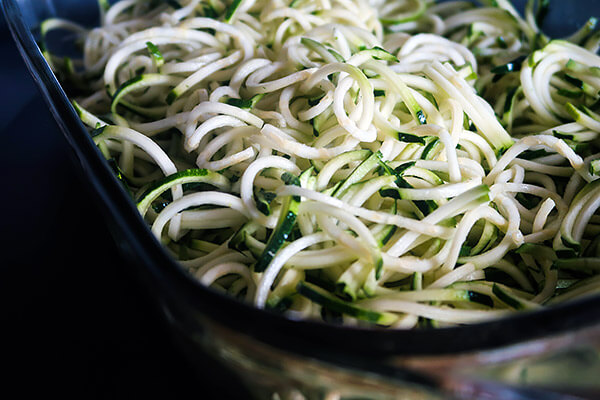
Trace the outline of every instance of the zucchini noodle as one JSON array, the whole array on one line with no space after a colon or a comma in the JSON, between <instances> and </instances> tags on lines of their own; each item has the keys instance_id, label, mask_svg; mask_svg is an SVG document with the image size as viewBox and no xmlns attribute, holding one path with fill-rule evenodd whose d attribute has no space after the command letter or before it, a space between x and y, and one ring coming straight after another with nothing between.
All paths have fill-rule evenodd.
<instances>
[{"instance_id":1,"label":"zucchini noodle","mask_svg":"<svg viewBox=\"0 0 600 400\"><path fill-rule=\"evenodd\" d=\"M462 1L436 3L424 0L196 0L149 1L126 0L102 10L100 26L91 29L58 19L46 20L41 29L44 54L71 95L75 109L158 240L193 278L212 288L289 317L402 329L468 324L498 318L516 310L530 310L600 292L600 55L600 35L588 25L562 38L549 38L539 28L549 2L530 0L521 15L508 0L486 0L477 5ZM60 56L46 45L47 37L61 31L75 37L82 50L81 59Z\"/></svg>"}]
</instances>

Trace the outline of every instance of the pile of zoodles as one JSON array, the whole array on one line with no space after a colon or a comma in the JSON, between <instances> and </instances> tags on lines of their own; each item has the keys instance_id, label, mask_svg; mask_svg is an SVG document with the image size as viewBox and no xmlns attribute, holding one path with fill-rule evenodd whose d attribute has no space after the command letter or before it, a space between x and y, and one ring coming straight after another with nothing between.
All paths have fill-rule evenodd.
<instances>
[{"instance_id":1,"label":"pile of zoodles","mask_svg":"<svg viewBox=\"0 0 600 400\"><path fill-rule=\"evenodd\" d=\"M74 34L81 48L81 58L62 57L43 45L45 55L72 96L75 109L158 240L187 271L201 283L265 309L275 310L293 318L308 318L361 326L377 325L398 328L453 326L497 318L516 310L530 310L600 292L600 95L600 37L593 19L566 38L550 39L540 29L549 1L529 1L522 14L507 0L486 0L477 6L465 1L435 2L420 0L188 0L154 1L124 0L111 5L101 1L101 25L92 29L54 18L42 24L43 40L60 30Z\"/></svg>"}]
</instances>

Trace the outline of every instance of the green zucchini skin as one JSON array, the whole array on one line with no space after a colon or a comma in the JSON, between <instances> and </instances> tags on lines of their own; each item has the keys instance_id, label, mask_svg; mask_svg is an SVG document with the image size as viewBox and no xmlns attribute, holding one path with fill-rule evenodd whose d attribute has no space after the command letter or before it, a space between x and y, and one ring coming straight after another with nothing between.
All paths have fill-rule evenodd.
<instances>
[{"instance_id":1,"label":"green zucchini skin","mask_svg":"<svg viewBox=\"0 0 600 400\"><path fill-rule=\"evenodd\" d=\"M348 302L342 300L333 295L329 292L313 284L301 280L296 287L297 292L301 295L329 310L336 312L342 313L361 320L378 325L387 326L391 325L398 320L398 315L391 313L374 311L355 306Z\"/></svg>"}]
</instances>

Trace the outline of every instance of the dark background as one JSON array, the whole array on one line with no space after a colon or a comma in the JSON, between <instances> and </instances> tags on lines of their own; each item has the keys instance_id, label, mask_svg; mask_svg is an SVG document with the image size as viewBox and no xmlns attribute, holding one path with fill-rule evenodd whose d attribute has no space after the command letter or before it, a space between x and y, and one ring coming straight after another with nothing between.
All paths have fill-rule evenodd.
<instances>
[{"instance_id":1,"label":"dark background","mask_svg":"<svg viewBox=\"0 0 600 400\"><path fill-rule=\"evenodd\" d=\"M205 369L196 374L173 342L162 319L148 295L132 275L129 267L119 255L112 239L86 186L74 172L66 143L19 54L0 12L0 230L0 365L3 371L0 377L0 398L14 392L21 398L43 395L58 395L63 398L101 399L150 398L246 398L239 384L208 359L204 361Z\"/></svg>"}]
</instances>

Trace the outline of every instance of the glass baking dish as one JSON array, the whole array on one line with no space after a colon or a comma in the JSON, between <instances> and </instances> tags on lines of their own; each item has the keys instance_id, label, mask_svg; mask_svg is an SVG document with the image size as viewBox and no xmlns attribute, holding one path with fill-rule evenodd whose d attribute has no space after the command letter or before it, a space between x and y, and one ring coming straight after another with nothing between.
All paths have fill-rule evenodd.
<instances>
[{"instance_id":1,"label":"glass baking dish","mask_svg":"<svg viewBox=\"0 0 600 400\"><path fill-rule=\"evenodd\" d=\"M419 399L462 398L466 399L489 398L540 399L564 398L565 393L578 398L600 398L600 304L600 296L586 298L534 312L520 313L503 319L470 326L414 331L390 331L337 326L308 321L294 321L268 311L259 310L199 284L171 258L152 234L80 121L66 94L45 60L36 42L39 25L47 17L58 16L93 26L97 18L97 2L93 0L0 0L8 26L30 72L72 150L73 166L93 192L124 257L154 296L182 349L193 363L201 352L209 352L239 375L256 398L333 399L365 398L374 399L412 398ZM561 33L574 30L594 12L600 13L600 3L581 0L554 4L548 23L550 32Z\"/></svg>"}]
</instances>

